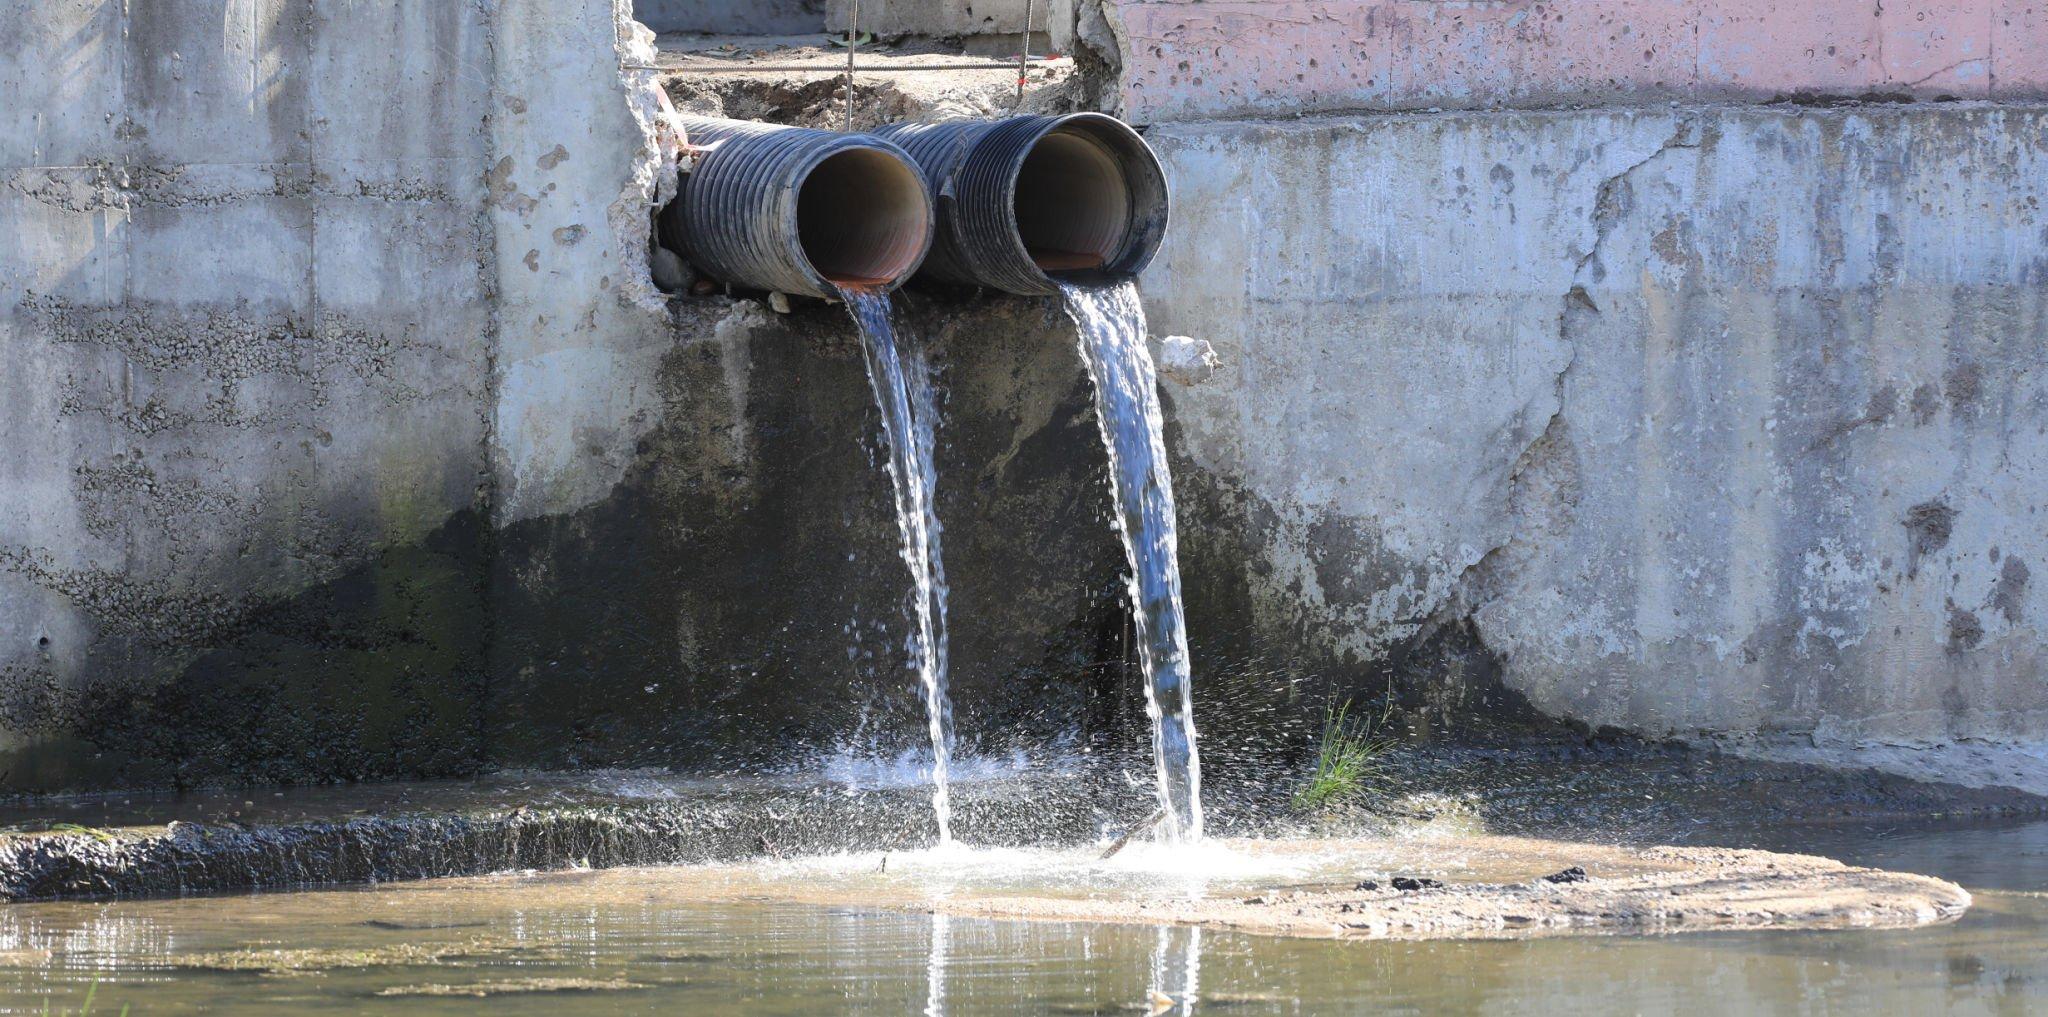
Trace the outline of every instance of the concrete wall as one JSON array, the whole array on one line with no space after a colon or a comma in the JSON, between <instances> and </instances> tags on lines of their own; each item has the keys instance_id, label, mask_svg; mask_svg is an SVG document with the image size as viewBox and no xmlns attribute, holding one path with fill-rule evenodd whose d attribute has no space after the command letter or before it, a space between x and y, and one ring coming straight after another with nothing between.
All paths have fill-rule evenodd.
<instances>
[{"instance_id":1,"label":"concrete wall","mask_svg":"<svg viewBox=\"0 0 2048 1017\"><path fill-rule=\"evenodd\" d=\"M1659 734L1799 736L1825 742L2039 741L2048 730L2041 621L2048 600L2030 574L2047 549L2036 513L2048 499L2048 359L2047 109L1976 107L1816 111L1703 108L1651 112L1478 114L1155 128L1178 198L1174 239L1144 286L1157 330L1194 333L1218 344L1226 366L1215 382L1171 393L1191 485L1220 484L1238 494L1235 524L1253 534L1240 574L1266 641L1362 669L1442 625L1470 618L1485 646L1505 657L1505 681L1550 714Z\"/></svg>"},{"instance_id":2,"label":"concrete wall","mask_svg":"<svg viewBox=\"0 0 2048 1017\"><path fill-rule=\"evenodd\" d=\"M1671 101L1767 101L1786 97L1864 95L1969 99L2042 97L2048 90L2048 3L2030 0L1602 0L1059 0L1065 11L1055 34L1097 48L1122 71L1118 96L1125 116L1141 121L1389 108L1628 104Z\"/></svg>"},{"instance_id":3,"label":"concrete wall","mask_svg":"<svg viewBox=\"0 0 2048 1017\"><path fill-rule=\"evenodd\" d=\"M650 39L617 4L357 4L326 0L252 0L223 8L66 1L0 7L0 348L0 774L0 791L447 776L493 765L662 763L862 736L883 744L891 715L916 731L917 691L902 666L904 582L857 344L842 310L817 306L786 320L724 297L667 305L647 272L649 214L673 193L674 138L662 135ZM957 682L985 691L961 715L969 738L1066 727L1104 634L1121 631L1114 539L1099 520L1102 470L1078 365L1035 306L935 310L932 335L977 323L1017 338L950 361L954 445L957 458L955 603L979 621L956 625ZM1039 562L1029 596L1005 586L1017 557Z\"/></svg>"},{"instance_id":4,"label":"concrete wall","mask_svg":"<svg viewBox=\"0 0 2048 1017\"><path fill-rule=\"evenodd\" d=\"M853 9L849 0L634 0L635 18L658 32L691 32L746 35L807 34L844 31ZM1022 32L1027 0L863 0L859 5L860 28L880 36L965 36ZM1043 32L1048 20L1048 3L1038 1L1032 27Z\"/></svg>"},{"instance_id":5,"label":"concrete wall","mask_svg":"<svg viewBox=\"0 0 2048 1017\"><path fill-rule=\"evenodd\" d=\"M1601 101L1613 109L1365 115L1296 122L1192 121L1152 129L1176 189L1174 236L1144 286L1156 329L1214 340L1226 364L1217 382L1169 392L1191 510L1192 605L1214 666L1318 675L1367 690L1425 658L1478 656L1488 682L1552 716L1793 756L2046 787L2039 749L2048 732L2038 585L2048 401L2039 381L2048 329L2043 109L2039 13L2030 5L1883 6L1867 41L1763 3L1735 61L1728 3L1644 21L1626 4L1263 5L1132 3L1081 11L1120 60L1126 108L1148 118L1351 105L1508 105ZM1630 107L1655 99L1907 90L1968 71L1942 93L2009 98L2005 103ZM1686 51L1673 75L1584 48L1667 29ZM1828 29L1837 64L1798 63L1808 31ZM1571 39L1528 27L1596 16L1607 26ZM1618 71L1597 81L1573 77L1570 60ZM1487 56L1476 64L1444 59L1470 46Z\"/></svg>"},{"instance_id":6,"label":"concrete wall","mask_svg":"<svg viewBox=\"0 0 2048 1017\"><path fill-rule=\"evenodd\" d=\"M1027 11L1027 0L860 0L859 21L862 29L879 35L964 36L1022 33L1029 12L1033 31L1044 31L1049 21L1049 4L1044 0L1034 0ZM852 10L851 0L828 0L827 24L843 30Z\"/></svg>"},{"instance_id":7,"label":"concrete wall","mask_svg":"<svg viewBox=\"0 0 2048 1017\"><path fill-rule=\"evenodd\" d=\"M492 312L482 165L492 63L487 23L472 4L252 0L219 8L25 0L0 7L0 280L0 582L1 781L15 788L90 779L148 756L150 780L209 772L231 754L257 773L442 771L468 754L473 707L451 676L480 675L474 526L449 525L483 508ZM193 696L232 708L187 711Z\"/></svg>"},{"instance_id":8,"label":"concrete wall","mask_svg":"<svg viewBox=\"0 0 2048 1017\"><path fill-rule=\"evenodd\" d=\"M1885 6L1845 73L1798 61L1800 33L1845 25L1768 3L1702 8L1505 2L1458 4L1062 4L1089 71L1152 129L1175 185L1177 226L1146 288L1157 332L1192 332L1224 351L1217 380L1167 390L1205 719L1255 748L1254 721L1307 714L1303 689L1413 684L1439 718L1543 717L1999 781L2048 736L2040 674L2044 376L2044 172L2038 4ZM462 774L486 765L679 763L915 724L916 696L901 666L901 583L853 335L832 308L773 317L745 300L661 301L645 272L648 213L671 187L645 36L610 6L245 0L224 9L73 1L8 5L0 68L0 648L0 787L13 790ZM914 299L911 318L939 344L950 395L941 495L954 581L956 683L966 733L988 745L1136 715L1120 676L1119 553L1103 520L1102 461L1063 324L1041 302ZM1606 108L1362 114L1289 121L1202 120L1221 112L1562 102ZM1761 106L1734 100L1845 89L1883 94L1921 82L1976 102ZM1676 39L1679 86L1621 60L1620 38L1662 33ZM1707 42L1742 14L1765 24L1747 77ZM1322 58L1332 25L1376 31L1398 12L1408 33ZM1556 33L1596 14L1607 27L1584 38Z\"/></svg>"},{"instance_id":9,"label":"concrete wall","mask_svg":"<svg viewBox=\"0 0 2048 1017\"><path fill-rule=\"evenodd\" d=\"M656 32L682 32L762 35L820 33L825 30L825 0L634 0L633 11L635 18Z\"/></svg>"}]
</instances>

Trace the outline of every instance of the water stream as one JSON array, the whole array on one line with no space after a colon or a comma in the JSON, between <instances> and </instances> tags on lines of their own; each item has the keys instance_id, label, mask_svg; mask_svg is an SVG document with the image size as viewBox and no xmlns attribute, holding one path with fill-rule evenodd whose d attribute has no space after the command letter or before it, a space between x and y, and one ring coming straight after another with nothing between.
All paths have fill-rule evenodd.
<instances>
[{"instance_id":1,"label":"water stream","mask_svg":"<svg viewBox=\"0 0 2048 1017\"><path fill-rule=\"evenodd\" d=\"M914 581L907 612L913 624L908 647L926 708L932 755L933 802L940 844L951 843L949 773L952 750L952 711L947 689L948 639L946 618L948 591L941 550L941 529L934 500L937 476L934 452L938 408L929 363L921 344L908 333L899 340L894 324L890 299L884 292L843 286L841 292L862 336L869 377L883 421L903 557Z\"/></svg>"},{"instance_id":2,"label":"water stream","mask_svg":"<svg viewBox=\"0 0 2048 1017\"><path fill-rule=\"evenodd\" d=\"M1155 765L1163 831L1167 839L1198 839L1203 832L1199 760L1192 712L1190 666L1177 551L1176 510L1165 448L1155 366L1145 341L1146 321L1134 282L1101 285L1060 284L1063 304L1077 327L1082 355L1094 383L1098 420L1111 463L1111 477L1118 508L1117 521L1131 572L1129 588L1145 681L1147 710L1153 724Z\"/></svg>"}]
</instances>

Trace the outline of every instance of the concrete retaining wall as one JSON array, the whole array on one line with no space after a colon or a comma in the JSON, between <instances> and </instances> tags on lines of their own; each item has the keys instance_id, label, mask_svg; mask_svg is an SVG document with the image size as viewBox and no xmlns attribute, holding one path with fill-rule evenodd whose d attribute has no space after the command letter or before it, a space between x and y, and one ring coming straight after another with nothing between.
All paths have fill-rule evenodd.
<instances>
[{"instance_id":1,"label":"concrete retaining wall","mask_svg":"<svg viewBox=\"0 0 2048 1017\"><path fill-rule=\"evenodd\" d=\"M618 4L563 7L259 0L203 12L69 1L0 8L12 29L0 61L0 639L0 786L11 790L448 775L490 766L674 763L916 732L917 697L901 665L901 570L872 445L877 433L850 328L830 307L777 317L744 300L661 301L646 276L647 214L667 192L647 42ZM2040 666L2044 406L2044 138L2034 6L1884 8L1883 56L1853 61L1855 91L1974 74L1948 51L1989 39L1980 102L1805 107L1643 102L1835 87L1818 72L1754 89L1703 56L1712 12L1610 28L1673 33L1694 54L1683 89L1578 84L1539 29L1585 4L1499 3L1404 5L1062 4L1112 93L1142 116L1596 99L1629 108L1160 123L1152 131L1175 183L1177 227L1146 288L1156 329L1214 340L1225 356L1216 381L1167 391L1205 717L1256 751L1256 722L1309 716L1313 687L1420 686L1438 717L1541 716L1793 752L2022 784L1986 752L2023 760L2048 734ZM992 748L1137 716L1121 667L1120 553L1104 520L1103 462L1063 320L1043 303L922 297L910 317L938 343L949 395L941 495L954 583L955 687L967 736ZM1339 27L1399 6L1424 75L1386 94L1317 84L1328 60L1271 78ZM1461 78L1426 46L1484 47L1533 47L1511 74ZM1179 49L1223 30L1233 45L1180 83ZM1750 4L1788 40L1809 20ZM1349 52L1345 75L1383 66Z\"/></svg>"},{"instance_id":2,"label":"concrete retaining wall","mask_svg":"<svg viewBox=\"0 0 2048 1017\"><path fill-rule=\"evenodd\" d=\"M680 32L769 35L824 32L825 19L825 0L634 0L633 7L635 18L656 32Z\"/></svg>"},{"instance_id":3,"label":"concrete retaining wall","mask_svg":"<svg viewBox=\"0 0 2048 1017\"><path fill-rule=\"evenodd\" d=\"M1655 734L1834 747L1978 741L2025 749L2048 735L2041 620L2048 601L2031 574L2047 550L2036 514L2048 498L2048 296L2047 109L1980 105L1813 110L1706 107L1641 112L1483 113L1157 127L1152 134L1176 185L1176 229L1160 264L1143 282L1156 327L1215 341L1226 365L1215 382L1171 393L1190 485L1208 491L1230 545L1198 536L1197 557L1232 561L1264 645L1368 676L1445 626L1472 624L1509 685L1549 714Z\"/></svg>"},{"instance_id":4,"label":"concrete retaining wall","mask_svg":"<svg viewBox=\"0 0 2048 1017\"><path fill-rule=\"evenodd\" d=\"M1120 69L1120 99L1126 116L1142 121L1392 108L1631 104L1671 101L1762 101L1801 96L1881 96L1935 99L2038 98L2048 94L2048 3L2036 0L1711 0L1689 4L1658 0L1063 0L1079 13L1057 22Z\"/></svg>"},{"instance_id":5,"label":"concrete retaining wall","mask_svg":"<svg viewBox=\"0 0 2048 1017\"><path fill-rule=\"evenodd\" d=\"M220 11L13 3L0 69L0 421L0 790L445 776L493 765L622 765L775 755L797 738L823 748L843 737L894 749L888 717L919 717L916 688L902 667L904 583L859 350L843 311L815 305L786 320L724 297L667 306L647 275L649 214L673 192L673 162L658 145L653 55L626 5L360 5L318 0L263 0ZM961 713L969 737L1044 734L1085 709L1085 675L1120 622L1114 536L1090 523L1107 510L1081 369L1039 308L933 309L933 339L977 325L1010 338L949 359L955 602L979 620L956 625L956 683L986 691ZM1037 561L1029 593L1004 586L1018 557Z\"/></svg>"},{"instance_id":6,"label":"concrete retaining wall","mask_svg":"<svg viewBox=\"0 0 2048 1017\"><path fill-rule=\"evenodd\" d=\"M473 5L261 1L212 10L68 2L5 4L0 76L0 383L0 670L5 693L0 782L19 788L112 778L129 754L160 759L152 780L210 770L221 756L265 756L283 777L297 768L441 771L472 754L473 702L459 683L481 676L477 525L450 522L482 511L486 483L493 277L484 180L492 71L489 25ZM235 710L186 712L181 696L238 705Z\"/></svg>"},{"instance_id":7,"label":"concrete retaining wall","mask_svg":"<svg viewBox=\"0 0 2048 1017\"><path fill-rule=\"evenodd\" d=\"M1027 14L1027 0L861 0L858 7L862 29L879 35L966 36L997 34L1018 34L1023 30ZM851 0L829 0L827 24L844 28L851 11ZM1031 26L1034 31L1045 31L1050 15L1048 0L1031 0Z\"/></svg>"}]
</instances>

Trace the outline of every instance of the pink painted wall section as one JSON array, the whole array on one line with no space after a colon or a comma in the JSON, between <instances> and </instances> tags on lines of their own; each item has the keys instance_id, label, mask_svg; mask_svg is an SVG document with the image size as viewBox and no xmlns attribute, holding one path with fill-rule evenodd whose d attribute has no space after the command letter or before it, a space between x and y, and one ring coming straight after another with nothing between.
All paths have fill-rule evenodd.
<instances>
[{"instance_id":1,"label":"pink painted wall section","mask_svg":"<svg viewBox=\"0 0 2048 1017\"><path fill-rule=\"evenodd\" d=\"M1142 120L1319 110L1773 98L1794 95L1910 94L1923 98L2036 98L2048 96L2048 0L1463 0L1104 0L1117 9L1126 48L1123 98L1126 115Z\"/></svg>"}]
</instances>

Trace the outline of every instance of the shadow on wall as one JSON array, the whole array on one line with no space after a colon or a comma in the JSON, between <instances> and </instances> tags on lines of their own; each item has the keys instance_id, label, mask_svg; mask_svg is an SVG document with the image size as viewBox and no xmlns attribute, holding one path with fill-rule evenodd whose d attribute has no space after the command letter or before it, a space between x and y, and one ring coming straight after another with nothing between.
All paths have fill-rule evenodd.
<instances>
[{"instance_id":1,"label":"shadow on wall","mask_svg":"<svg viewBox=\"0 0 2048 1017\"><path fill-rule=\"evenodd\" d=\"M63 695L54 682L14 681L0 717L31 744L0 758L8 790L300 783L463 776L494 767L773 766L796 749L895 753L924 746L923 715L905 645L908 572L901 561L878 419L855 332L840 307L804 302L790 316L722 298L671 303L676 340L655 379L666 411L609 497L573 514L526 520L492 533L475 512L461 512L420 543L388 549L329 583L212 622L161 683L122 663L125 644L113 641L87 672L126 677ZM1149 737L1129 639L1122 550L1112 529L1105 459L1070 324L1051 302L1009 298L965 304L908 293L898 299L908 326L931 339L943 394L939 499L951 582L952 690L966 754L1075 742L1142 753ZM1462 622L1434 626L1383 661L1307 659L1255 597L1261 503L1183 461L1176 464L1203 750L1215 768L1286 760L1312 743L1325 701L1393 696L1418 733L1466 740L1583 734L1542 718L1500 684L1498 663ZM1180 443L1168 394L1169 448Z\"/></svg>"},{"instance_id":2,"label":"shadow on wall","mask_svg":"<svg viewBox=\"0 0 2048 1017\"><path fill-rule=\"evenodd\" d=\"M684 341L667 358L658 381L668 410L613 497L574 515L520 523L503 532L492 587L497 616L490 735L492 762L504 765L766 764L785 759L793 744L825 749L852 739L860 749L890 752L924 745L923 714L906 650L908 573L901 559L878 421L856 337L841 308L805 304L786 317L722 300L673 304ZM938 490L952 592L953 693L963 744L992 751L1071 733L1088 713L1104 633L1121 627L1121 550L1109 528L1104 462L1069 327L1039 302L1009 300L961 308L908 297L911 326L933 337L944 400Z\"/></svg>"},{"instance_id":3,"label":"shadow on wall","mask_svg":"<svg viewBox=\"0 0 2048 1017\"><path fill-rule=\"evenodd\" d=\"M418 544L388 548L336 578L297 595L192 616L195 604L142 604L148 595L111 574L72 595L125 598L150 621L134 634L111 632L96 641L77 671L99 677L81 689L69 689L49 670L9 676L0 715L17 746L0 757L0 789L28 792L96 787L190 787L227 783L297 784L407 777L453 777L474 772L479 761L487 625L483 577L489 536L478 512L463 510ZM170 676L153 680L151 672L169 665Z\"/></svg>"},{"instance_id":4,"label":"shadow on wall","mask_svg":"<svg viewBox=\"0 0 2048 1017\"><path fill-rule=\"evenodd\" d=\"M1357 715L1391 714L1399 736L1413 741L1481 745L1524 745L1625 736L1545 714L1504 682L1504 659L1484 643L1470 618L1454 610L1418 621L1415 632L1373 657L1334 652L1295 589L1280 599L1270 595L1274 569L1266 541L1279 525L1275 508L1259 495L1188 460L1170 383L1161 388L1181 526L1180 551L1196 680L1196 711L1205 761L1257 770L1261 765L1289 765L1316 749L1326 708L1349 702ZM1345 544L1365 537L1328 531L1323 551L1375 561L1377 556Z\"/></svg>"},{"instance_id":5,"label":"shadow on wall","mask_svg":"<svg viewBox=\"0 0 2048 1017\"><path fill-rule=\"evenodd\" d=\"M656 379L666 411L609 497L574 514L528 520L491 532L474 512L459 513L417 545L398 546L305 593L190 618L194 604L162 606L164 624L190 634L176 654L147 654L132 640L108 639L82 672L103 677L82 692L66 692L53 675L11 675L0 719L21 741L0 759L0 786L16 791L457 777L491 767L759 765L787 759L792 747L856 747L889 753L923 744L921 705L905 647L908 577L899 550L879 425L855 332L841 308L807 303L783 317L752 303L713 299L673 303L675 342ZM1046 302L1004 299L965 306L906 296L909 319L933 340L944 393L940 494L953 592L954 687L963 745L989 752L1071 736L1092 718L1116 717L1123 624L1122 551L1109 524L1106 467L1070 325ZM108 575L102 596L145 596Z\"/></svg>"}]
</instances>

